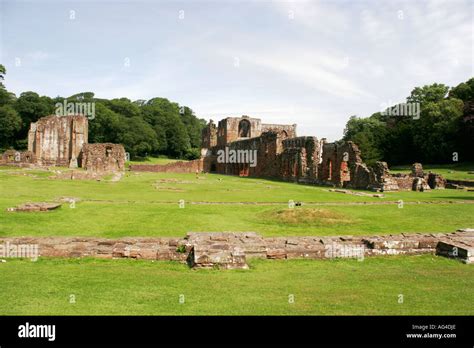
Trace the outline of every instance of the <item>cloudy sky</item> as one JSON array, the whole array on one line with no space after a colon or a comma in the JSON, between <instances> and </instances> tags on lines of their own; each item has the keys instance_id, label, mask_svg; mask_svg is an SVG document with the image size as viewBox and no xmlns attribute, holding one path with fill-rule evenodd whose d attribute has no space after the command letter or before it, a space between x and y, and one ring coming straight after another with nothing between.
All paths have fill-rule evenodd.
<instances>
[{"instance_id":1,"label":"cloudy sky","mask_svg":"<svg viewBox=\"0 0 474 348\"><path fill-rule=\"evenodd\" d=\"M368 116L390 104L402 102L414 87L437 82L453 86L474 76L473 59L474 6L472 1L379 1L244 1L240 0L188 1L18 1L0 0L0 62L7 67L6 87L17 94L29 90L53 97L58 95L66 96L85 91L92 91L100 98L128 97L133 100L160 96L191 107L199 117L217 120L229 116L249 115L262 118L265 123L298 123L298 135L314 135L332 140L340 138L349 115Z\"/></svg>"}]
</instances>

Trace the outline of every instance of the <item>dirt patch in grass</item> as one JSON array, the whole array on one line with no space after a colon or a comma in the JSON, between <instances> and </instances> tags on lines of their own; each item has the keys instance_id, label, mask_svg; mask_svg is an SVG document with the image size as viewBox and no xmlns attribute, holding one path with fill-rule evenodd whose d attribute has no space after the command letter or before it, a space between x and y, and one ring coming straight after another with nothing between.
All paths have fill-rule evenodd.
<instances>
[{"instance_id":1,"label":"dirt patch in grass","mask_svg":"<svg viewBox=\"0 0 474 348\"><path fill-rule=\"evenodd\" d=\"M315 208L299 208L298 207L291 209L285 209L273 211L268 211L263 213L265 219L267 220L285 224L302 224L317 225L340 224L347 224L352 223L355 221L341 213L325 209Z\"/></svg>"}]
</instances>

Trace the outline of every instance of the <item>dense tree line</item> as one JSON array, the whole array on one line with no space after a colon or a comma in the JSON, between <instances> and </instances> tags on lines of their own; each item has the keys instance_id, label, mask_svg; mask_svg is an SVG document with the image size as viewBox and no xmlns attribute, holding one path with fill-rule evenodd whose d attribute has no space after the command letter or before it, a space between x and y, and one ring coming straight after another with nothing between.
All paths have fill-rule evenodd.
<instances>
[{"instance_id":1,"label":"dense tree line","mask_svg":"<svg viewBox=\"0 0 474 348\"><path fill-rule=\"evenodd\" d=\"M383 112L377 112L366 118L351 116L346 125L343 140L351 140L358 144L363 158L367 163L372 164L378 160L385 160L391 165L417 162L430 163L452 163L457 160L461 162L474 161L474 121L465 119L463 111L465 103L469 101L474 102L474 78L451 89L443 84L435 84L414 88L404 104L415 106L418 102L419 110L418 117L405 114L401 115L390 111L397 110L394 105Z\"/></svg>"},{"instance_id":2,"label":"dense tree line","mask_svg":"<svg viewBox=\"0 0 474 348\"><path fill-rule=\"evenodd\" d=\"M111 100L96 98L92 92L80 93L66 98L62 97L51 98L46 96L40 96L36 93L31 91L24 92L17 96L7 90L3 83L6 71L4 66L0 65L0 151L8 148L23 149L27 148L27 136L30 124L47 115L55 114L57 103L72 103L76 102L85 103L95 103L94 117L89 117L89 143L109 142L123 144L125 148L133 158L142 157L149 155L165 155L169 157L191 159L198 158L200 154L201 131L206 124L205 120L197 118L189 107L179 105L164 98L154 98L147 101L143 100L132 101L126 98L115 99Z\"/></svg>"}]
</instances>

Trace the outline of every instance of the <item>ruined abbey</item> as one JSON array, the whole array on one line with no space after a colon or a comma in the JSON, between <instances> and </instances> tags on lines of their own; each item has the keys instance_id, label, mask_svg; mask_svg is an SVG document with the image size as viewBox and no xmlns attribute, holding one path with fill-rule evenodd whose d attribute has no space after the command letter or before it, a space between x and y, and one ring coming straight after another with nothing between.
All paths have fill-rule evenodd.
<instances>
[{"instance_id":1,"label":"ruined abbey","mask_svg":"<svg viewBox=\"0 0 474 348\"><path fill-rule=\"evenodd\" d=\"M271 178L302 183L334 186L338 187L379 191L413 190L420 191L438 188L444 188L445 182L441 176L433 173L423 173L421 165L415 164L411 174L390 175L386 162L378 162L372 167L367 166L362 160L358 146L352 142L338 142L330 143L312 136L297 136L296 125L263 124L259 118L243 117L229 117L219 121L217 125L211 120L202 132L202 140L201 159L189 162L178 162L165 165L133 165L130 170L137 170L167 172L191 172L196 171L243 176ZM239 158L229 161L228 152L235 154ZM250 160L253 153L257 154L255 160ZM224 152L227 156L218 156Z\"/></svg>"},{"instance_id":2,"label":"ruined abbey","mask_svg":"<svg viewBox=\"0 0 474 348\"><path fill-rule=\"evenodd\" d=\"M217 125L211 120L202 131L201 159L185 162L175 162L165 165L133 165L129 168L134 171L179 172L205 172L254 177L271 178L293 182L378 191L414 190L421 191L445 187L446 181L440 176L433 173L424 173L420 164L414 164L411 174L390 175L386 162L378 162L372 167L367 166L362 160L358 146L352 142L326 142L325 138L319 139L313 136L297 136L296 125L263 124L260 119L244 116L223 118ZM34 165L41 166L59 166L73 168L82 167L89 172L100 173L123 171L125 167L125 151L122 145L109 143L88 144L88 118L82 115L57 116L51 115L42 118L31 124L28 136L28 150L23 152L12 150L5 151L1 159L0 163L24 166Z\"/></svg>"},{"instance_id":3,"label":"ruined abbey","mask_svg":"<svg viewBox=\"0 0 474 348\"><path fill-rule=\"evenodd\" d=\"M51 115L39 119L37 122L31 123L28 135L28 150L23 152L12 150L8 150L3 154L1 162L5 164L24 166L34 165L41 166L58 166L74 168L81 167L91 172L104 172L123 171L125 167L125 151L122 145L109 143L102 143L88 144L88 118L83 115L75 115L61 116Z\"/></svg>"}]
</instances>

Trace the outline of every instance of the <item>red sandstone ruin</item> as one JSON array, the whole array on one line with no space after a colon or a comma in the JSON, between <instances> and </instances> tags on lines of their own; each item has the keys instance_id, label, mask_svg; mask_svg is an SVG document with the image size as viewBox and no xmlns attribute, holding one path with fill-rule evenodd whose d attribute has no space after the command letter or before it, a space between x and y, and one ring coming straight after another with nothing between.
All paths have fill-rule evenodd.
<instances>
[{"instance_id":1,"label":"red sandstone ruin","mask_svg":"<svg viewBox=\"0 0 474 348\"><path fill-rule=\"evenodd\" d=\"M445 187L445 181L441 176L431 173L423 174L421 164L415 164L411 174L403 175L390 175L386 162L378 162L372 167L368 167L362 160L360 151L357 145L351 141L327 143L325 138L319 139L312 136L297 136L295 124L289 125L263 124L260 119L243 116L241 117L229 117L219 121L218 126L211 120L202 132L201 159L188 162L177 162L164 165L132 165L130 170L141 171L172 172L205 172L244 176L271 178L302 183L315 184L357 189L366 189L376 191L396 191L402 189L411 189L419 191ZM248 163L223 163L218 160L218 153L226 148L237 151L255 150L257 154L257 166L252 166Z\"/></svg>"},{"instance_id":2,"label":"red sandstone ruin","mask_svg":"<svg viewBox=\"0 0 474 348\"><path fill-rule=\"evenodd\" d=\"M88 118L83 115L75 115L61 116L51 115L39 119L37 122L31 123L28 135L28 151L7 150L3 155L0 163L13 165L26 166L34 165L41 166L60 166L72 168L82 167L90 172L99 173L121 171L125 170L125 151L123 146L119 144L103 143L88 144Z\"/></svg>"}]
</instances>

